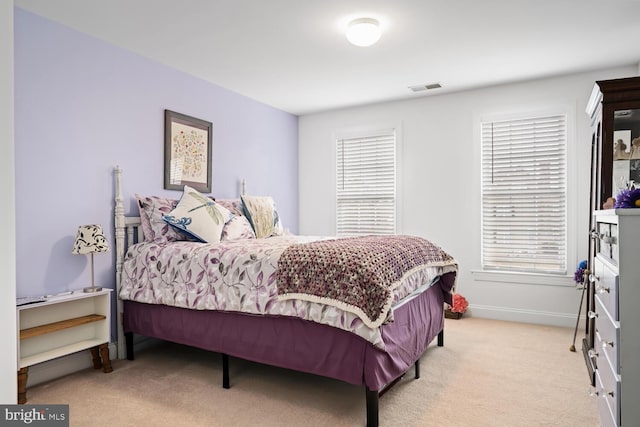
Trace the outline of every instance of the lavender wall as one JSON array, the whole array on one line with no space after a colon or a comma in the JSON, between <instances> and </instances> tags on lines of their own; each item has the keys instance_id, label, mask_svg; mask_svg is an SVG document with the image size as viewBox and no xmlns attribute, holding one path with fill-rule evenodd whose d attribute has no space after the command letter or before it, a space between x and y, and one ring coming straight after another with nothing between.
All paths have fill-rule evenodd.
<instances>
[{"instance_id":1,"label":"lavender wall","mask_svg":"<svg viewBox=\"0 0 640 427\"><path fill-rule=\"evenodd\" d=\"M87 257L70 254L78 224L101 223L113 246L113 166L123 167L123 187L126 213L137 213L132 197L134 193L162 195L179 197L180 192L163 190L163 132L164 110L168 109L213 122L213 195L220 198L238 197L241 178L247 179L247 193L274 196L285 227L294 232L298 231L297 200L297 117L83 34L20 9L15 8L15 160L16 184L17 296L50 294L85 287L90 279L90 268ZM95 257L96 282L112 289L115 284L114 267L115 257L113 251Z\"/></svg>"}]
</instances>

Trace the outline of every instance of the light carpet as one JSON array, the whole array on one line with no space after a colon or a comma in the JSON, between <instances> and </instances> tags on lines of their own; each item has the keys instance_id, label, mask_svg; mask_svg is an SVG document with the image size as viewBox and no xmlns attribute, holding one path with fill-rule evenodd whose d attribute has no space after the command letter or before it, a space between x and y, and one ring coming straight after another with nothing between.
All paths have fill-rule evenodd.
<instances>
[{"instance_id":1,"label":"light carpet","mask_svg":"<svg viewBox=\"0 0 640 427\"><path fill-rule=\"evenodd\" d=\"M364 426L366 418L364 388L316 376L230 358L231 389L223 390L221 355L170 343L162 344L137 352L135 361L115 360L113 373L105 374L98 370L85 370L53 381L28 388L28 404L70 404L70 426L328 426ZM444 347L430 346L421 359L421 379L413 380L413 369L380 399L380 426L507 427L534 427L551 426L574 427L598 426L594 397L589 397L589 379L581 352L569 352L573 329L464 317L458 320L446 319Z\"/></svg>"}]
</instances>

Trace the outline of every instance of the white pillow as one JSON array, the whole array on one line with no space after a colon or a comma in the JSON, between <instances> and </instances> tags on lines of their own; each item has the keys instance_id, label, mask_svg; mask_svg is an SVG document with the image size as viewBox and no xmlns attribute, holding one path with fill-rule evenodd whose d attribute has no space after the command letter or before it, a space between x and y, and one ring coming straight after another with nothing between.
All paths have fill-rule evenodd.
<instances>
[{"instance_id":1,"label":"white pillow","mask_svg":"<svg viewBox=\"0 0 640 427\"><path fill-rule=\"evenodd\" d=\"M212 243L220 243L222 231L225 225L233 216L230 211L215 202L210 198L203 195L185 184L182 196L176 207L169 213L162 216L163 220L170 225L181 232L190 236L201 242Z\"/></svg>"},{"instance_id":2,"label":"white pillow","mask_svg":"<svg viewBox=\"0 0 640 427\"><path fill-rule=\"evenodd\" d=\"M284 233L278 213L275 207L275 203L272 197L268 196L245 196L241 196L243 210L253 229L257 238L263 238L282 235Z\"/></svg>"}]
</instances>

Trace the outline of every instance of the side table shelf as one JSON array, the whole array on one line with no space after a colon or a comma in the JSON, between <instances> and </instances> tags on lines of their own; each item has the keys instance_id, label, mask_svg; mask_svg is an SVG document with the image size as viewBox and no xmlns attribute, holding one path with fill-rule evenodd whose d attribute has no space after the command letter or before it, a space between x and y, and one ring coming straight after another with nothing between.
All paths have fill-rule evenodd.
<instances>
[{"instance_id":1,"label":"side table shelf","mask_svg":"<svg viewBox=\"0 0 640 427\"><path fill-rule=\"evenodd\" d=\"M108 345L110 338L111 289L104 289L98 292L88 293L78 291L69 295L49 297L46 301L16 307L18 342L18 404L26 403L26 390L29 366L84 350L91 350L94 369L101 369L106 373L113 371L109 355Z\"/></svg>"},{"instance_id":2,"label":"side table shelf","mask_svg":"<svg viewBox=\"0 0 640 427\"><path fill-rule=\"evenodd\" d=\"M77 326L88 323L106 319L106 316L102 315L92 314L93 315L88 315L61 321L38 326L36 327L20 330L20 340L51 333L60 330Z\"/></svg>"}]
</instances>

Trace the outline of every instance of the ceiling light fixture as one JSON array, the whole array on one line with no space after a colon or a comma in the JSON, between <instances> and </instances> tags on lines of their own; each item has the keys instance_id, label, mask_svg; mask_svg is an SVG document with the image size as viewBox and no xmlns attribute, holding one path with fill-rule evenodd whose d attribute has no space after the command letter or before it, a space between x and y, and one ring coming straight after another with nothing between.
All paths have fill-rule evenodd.
<instances>
[{"instance_id":1,"label":"ceiling light fixture","mask_svg":"<svg viewBox=\"0 0 640 427\"><path fill-rule=\"evenodd\" d=\"M346 36L349 42L357 46L364 47L370 46L376 43L380 39L381 33L380 24L378 20L371 18L359 18L349 22Z\"/></svg>"},{"instance_id":2,"label":"ceiling light fixture","mask_svg":"<svg viewBox=\"0 0 640 427\"><path fill-rule=\"evenodd\" d=\"M433 83L429 84L424 84L412 86L407 87L414 92L418 92L426 90L436 89L442 87L440 83Z\"/></svg>"}]
</instances>

